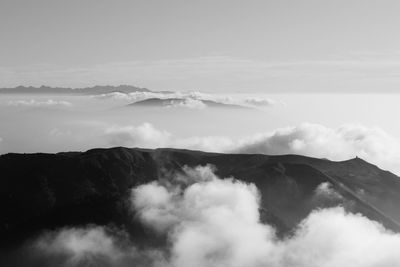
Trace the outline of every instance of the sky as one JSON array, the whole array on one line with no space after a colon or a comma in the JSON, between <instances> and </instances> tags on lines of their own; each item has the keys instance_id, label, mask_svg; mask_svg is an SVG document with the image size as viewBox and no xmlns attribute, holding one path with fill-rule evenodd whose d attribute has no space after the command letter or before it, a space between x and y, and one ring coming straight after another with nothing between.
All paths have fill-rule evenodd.
<instances>
[{"instance_id":1,"label":"sky","mask_svg":"<svg viewBox=\"0 0 400 267\"><path fill-rule=\"evenodd\" d=\"M41 85L79 87L101 84L132 84L158 90L200 90L210 92L251 92L255 93L300 92L397 92L400 80L397 74L400 69L399 1L378 1L343 0L333 1L300 0L296 1L240 1L234 0L176 1L73 0L67 1L39 0L35 1L11 0L1 0L0 5L0 67L0 87L11 87L19 85Z\"/></svg>"},{"instance_id":2,"label":"sky","mask_svg":"<svg viewBox=\"0 0 400 267\"><path fill-rule=\"evenodd\" d=\"M287 1L187 1L135 1L71 0L67 1L41 0L32 1L0 0L0 87L27 86L58 86L75 88L96 85L112 85L129 84L156 90L174 90L174 96L186 99L179 105L149 109L128 109L127 104L153 97L168 98L165 94L129 94L113 93L99 96L25 95L0 95L0 153L17 152L55 152L115 146L140 147L177 147L229 153L298 154L334 160L345 160L358 156L393 172L400 174L400 126L392 119L400 113L398 89L400 85L400 50L399 19L400 1L315 1L309 0ZM250 110L213 109L203 104L201 100L211 100L223 103L250 106Z\"/></svg>"}]
</instances>

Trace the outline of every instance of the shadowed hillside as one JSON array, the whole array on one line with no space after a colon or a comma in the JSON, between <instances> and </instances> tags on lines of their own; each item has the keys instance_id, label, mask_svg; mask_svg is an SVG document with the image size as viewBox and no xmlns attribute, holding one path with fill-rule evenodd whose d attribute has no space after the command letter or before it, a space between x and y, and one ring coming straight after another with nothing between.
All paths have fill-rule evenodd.
<instances>
[{"instance_id":1,"label":"shadowed hillside","mask_svg":"<svg viewBox=\"0 0 400 267\"><path fill-rule=\"evenodd\" d=\"M157 242L148 238L150 234L140 223L136 222L128 204L130 188L154 180L167 172L178 171L185 165L192 166L210 164L215 165L217 169L216 173L221 177L232 177L256 184L261 194L262 220L275 225L281 234L289 233L292 228L315 208L341 205L354 212L359 212L395 231L400 231L399 223L400 217L395 204L399 203L400 179L391 173L380 169L358 158L346 161L337 162L294 155L273 156L242 154L222 154L172 149L131 149L118 147L109 149L95 149L84 152L72 152L53 154L8 154L0 156L1 185L0 190L0 206L2 213L0 220L0 238L2 245L19 242L44 230L73 225L100 224L113 225L126 229L136 241Z\"/></svg>"}]
</instances>

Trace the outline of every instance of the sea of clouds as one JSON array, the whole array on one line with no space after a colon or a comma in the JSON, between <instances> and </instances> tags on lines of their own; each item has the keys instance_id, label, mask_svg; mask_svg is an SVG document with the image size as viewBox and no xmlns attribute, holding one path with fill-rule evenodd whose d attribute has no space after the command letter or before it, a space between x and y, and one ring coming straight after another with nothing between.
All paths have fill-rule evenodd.
<instances>
[{"instance_id":1,"label":"sea of clouds","mask_svg":"<svg viewBox=\"0 0 400 267\"><path fill-rule=\"evenodd\" d=\"M115 92L92 96L92 98L103 100L112 99L132 103L152 98L167 99L182 99L183 101L176 105L172 104L167 107L182 107L196 109L203 109L208 106L201 101L212 101L223 104L236 105L255 108L263 108L272 106L278 104L284 104L270 98L259 96L245 96L235 97L228 95L219 95L211 94L195 91L182 92L179 91L175 92L139 92L127 93Z\"/></svg>"},{"instance_id":2,"label":"sea of clouds","mask_svg":"<svg viewBox=\"0 0 400 267\"><path fill-rule=\"evenodd\" d=\"M396 174L400 174L400 141L380 128L376 127L368 127L358 124L345 124L335 128L328 127L320 124L306 123L245 136L233 137L229 135L194 135L183 137L173 132L159 128L148 122L136 125L128 124L115 124L105 123L90 125L83 124L70 128L61 128L53 127L47 132L48 140L58 144L62 144L66 147L73 144L89 145L90 147L104 147L117 146L151 148L158 148L162 147L190 149L211 152L257 154L275 155L284 154L295 154L338 161L350 159L357 156L383 169L388 170ZM9 136L0 136L0 154L8 142ZM21 137L25 137L24 132L20 132Z\"/></svg>"},{"instance_id":3,"label":"sea of clouds","mask_svg":"<svg viewBox=\"0 0 400 267\"><path fill-rule=\"evenodd\" d=\"M62 100L55 100L51 99L43 100L42 101L33 99L28 99L30 100L11 100L7 102L8 107L9 106L13 106L18 107L18 106L25 107L57 107L55 106L62 107L71 107L73 104L71 102Z\"/></svg>"}]
</instances>

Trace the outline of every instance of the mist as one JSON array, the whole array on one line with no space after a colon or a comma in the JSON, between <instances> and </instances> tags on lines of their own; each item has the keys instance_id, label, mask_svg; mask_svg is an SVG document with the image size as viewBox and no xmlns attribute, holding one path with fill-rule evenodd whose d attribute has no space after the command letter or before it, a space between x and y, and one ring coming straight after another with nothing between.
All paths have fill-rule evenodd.
<instances>
[{"instance_id":1,"label":"mist","mask_svg":"<svg viewBox=\"0 0 400 267\"><path fill-rule=\"evenodd\" d=\"M127 94L118 92L100 95L70 95L0 94L0 153L17 152L21 153L75 151L82 151L97 147L109 147L118 146L151 148L170 147L229 153L297 154L340 161L358 156L394 173L400 173L400 143L399 138L400 128L383 114L398 114L397 97L392 95L342 95L244 94L218 94L190 91L188 92L139 92ZM184 98L185 102L159 107L128 106L129 104L154 97L162 99L174 97ZM211 100L219 103L241 105L246 109L214 108L204 104L199 100Z\"/></svg>"}]
</instances>

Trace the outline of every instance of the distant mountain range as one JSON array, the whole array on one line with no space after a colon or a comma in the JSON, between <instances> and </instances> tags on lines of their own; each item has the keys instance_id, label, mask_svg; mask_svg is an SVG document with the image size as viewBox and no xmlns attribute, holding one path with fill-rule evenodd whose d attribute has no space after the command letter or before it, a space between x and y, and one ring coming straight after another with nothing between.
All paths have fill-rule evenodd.
<instances>
[{"instance_id":1,"label":"distant mountain range","mask_svg":"<svg viewBox=\"0 0 400 267\"><path fill-rule=\"evenodd\" d=\"M153 108L160 107L175 107L180 106L198 108L206 107L217 108L240 109L254 109L248 106L237 104L226 103L213 100L195 98L190 96L184 97L178 97L174 96L175 92L169 91L152 91L148 89L129 85L109 86L98 86L79 88L52 87L46 86L36 87L28 86L30 87L21 86L10 88L0 88L0 94L13 94L17 95L21 94L42 95L89 95L93 96L100 95L106 95L116 93L126 94L138 92L149 93L149 97L153 95L162 95L162 97L152 97L137 101L127 105L129 107L149 107Z\"/></svg>"},{"instance_id":2,"label":"distant mountain range","mask_svg":"<svg viewBox=\"0 0 400 267\"><path fill-rule=\"evenodd\" d=\"M281 234L288 233L315 208L342 205L371 219L380 222L389 229L400 233L400 213L397 208L400 201L400 178L359 158L338 162L295 155L272 156L255 154L224 154L174 149L133 149L119 147L107 149L95 149L84 152L72 152L53 154L7 154L0 156L0 211L0 248L26 240L45 229L92 224L119 226L127 230L137 242L150 242L154 239L132 215L127 205L130 189L135 186L155 180L161 171L174 171L179 172L184 165L191 166L214 164L220 177L233 177L256 185L261 194L261 209L262 221L275 225ZM328 185L341 197L320 199L316 198L316 190L323 184Z\"/></svg>"},{"instance_id":3,"label":"distant mountain range","mask_svg":"<svg viewBox=\"0 0 400 267\"><path fill-rule=\"evenodd\" d=\"M0 88L0 94L73 94L96 95L105 94L115 92L125 93L142 92L152 92L146 88L142 88L128 85L110 86L102 86L96 85L98 86L72 89L74 88L54 87L45 86L37 87L30 87L20 86L12 88Z\"/></svg>"}]
</instances>

